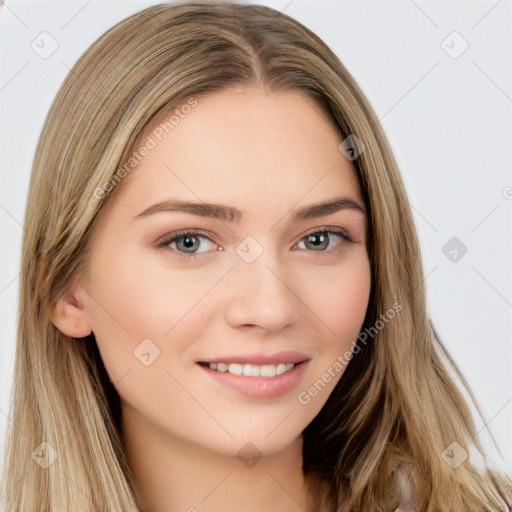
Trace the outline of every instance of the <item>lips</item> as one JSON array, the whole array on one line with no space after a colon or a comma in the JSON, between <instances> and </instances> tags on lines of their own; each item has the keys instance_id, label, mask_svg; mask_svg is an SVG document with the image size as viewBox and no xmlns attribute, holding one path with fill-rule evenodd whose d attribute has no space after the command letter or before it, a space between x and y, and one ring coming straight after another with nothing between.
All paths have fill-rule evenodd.
<instances>
[{"instance_id":1,"label":"lips","mask_svg":"<svg viewBox=\"0 0 512 512\"><path fill-rule=\"evenodd\" d=\"M274 354L249 354L234 356L223 356L197 362L201 372L224 387L246 396L256 398L272 398L281 396L289 392L298 384L308 365L310 358L296 351L284 351Z\"/></svg>"}]
</instances>

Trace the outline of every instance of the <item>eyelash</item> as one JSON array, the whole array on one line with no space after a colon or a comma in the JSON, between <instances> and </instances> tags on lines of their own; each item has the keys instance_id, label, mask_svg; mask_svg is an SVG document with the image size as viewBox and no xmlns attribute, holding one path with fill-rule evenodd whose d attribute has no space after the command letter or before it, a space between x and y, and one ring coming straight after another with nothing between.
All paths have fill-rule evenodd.
<instances>
[{"instance_id":1,"label":"eyelash","mask_svg":"<svg viewBox=\"0 0 512 512\"><path fill-rule=\"evenodd\" d=\"M164 248L183 237L188 236L196 238L198 237L205 238L216 244L215 240L213 240L203 232L191 230L181 230L166 234L158 240L155 245L160 248ZM350 243L354 242L350 235L344 229L332 226L326 226L324 227L315 229L315 230L305 234L298 243L300 242L309 236L316 234L328 233L337 235L346 242ZM188 254L172 249L173 251L178 253L178 258L190 261L197 259L198 254L190 253ZM325 251L310 251L313 252L319 252L321 255L331 251L323 250Z\"/></svg>"}]
</instances>

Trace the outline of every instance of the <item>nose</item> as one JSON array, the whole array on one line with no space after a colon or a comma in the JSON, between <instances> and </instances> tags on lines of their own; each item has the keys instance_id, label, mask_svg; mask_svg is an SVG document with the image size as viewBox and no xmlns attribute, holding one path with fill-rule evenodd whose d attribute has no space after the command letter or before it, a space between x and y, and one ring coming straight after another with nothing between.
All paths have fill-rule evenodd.
<instances>
[{"instance_id":1,"label":"nose","mask_svg":"<svg viewBox=\"0 0 512 512\"><path fill-rule=\"evenodd\" d=\"M235 268L231 274L228 285L229 293L225 310L225 318L228 324L234 328L247 327L259 328L263 331L276 332L281 330L298 322L301 318L300 314L304 304L294 290L293 276L291 272L287 272L264 252L257 260L249 264L243 261L238 261Z\"/></svg>"}]
</instances>

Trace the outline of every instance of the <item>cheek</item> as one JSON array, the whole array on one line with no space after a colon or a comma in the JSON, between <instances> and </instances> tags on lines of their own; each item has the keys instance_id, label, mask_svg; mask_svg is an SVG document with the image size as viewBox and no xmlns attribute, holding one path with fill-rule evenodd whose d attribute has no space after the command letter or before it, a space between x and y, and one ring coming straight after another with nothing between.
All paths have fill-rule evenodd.
<instances>
[{"instance_id":1,"label":"cheek","mask_svg":"<svg viewBox=\"0 0 512 512\"><path fill-rule=\"evenodd\" d=\"M349 346L359 333L362 326L368 305L371 283L371 276L369 260L361 254L355 255L350 261L335 267L320 267L306 276L301 277L299 296L303 297L306 304L313 311L321 329L326 333L322 338L326 346L341 347Z\"/></svg>"},{"instance_id":2,"label":"cheek","mask_svg":"<svg viewBox=\"0 0 512 512\"><path fill-rule=\"evenodd\" d=\"M322 270L316 277L314 289L310 287L309 301L320 320L316 322L323 335L317 336L318 347L321 351L316 361L312 364L304 385L296 397L301 406L307 406L312 418L319 412L343 374L353 355L354 346L363 324L369 300L371 283L371 272L368 258L362 256L335 269Z\"/></svg>"},{"instance_id":3,"label":"cheek","mask_svg":"<svg viewBox=\"0 0 512 512\"><path fill-rule=\"evenodd\" d=\"M146 337L154 336L161 337L175 325L179 320L200 298L209 283L187 272L180 272L140 260L137 255L127 250L125 254L115 259L115 263L106 262L105 264L93 263L94 271L90 273L91 310L98 329L105 327L123 327L125 333L129 332L134 340L141 336Z\"/></svg>"},{"instance_id":4,"label":"cheek","mask_svg":"<svg viewBox=\"0 0 512 512\"><path fill-rule=\"evenodd\" d=\"M135 358L134 352L144 340L150 339L161 352L161 357L155 361L155 366L159 366L169 359L169 347L172 347L172 358L180 358L193 340L204 332L204 319L201 314L204 308L204 297L226 271L213 272L207 269L176 270L161 264L149 264L138 257L136 250L127 251L114 257L106 257L105 252L98 251L91 263L86 288L89 293L87 307L98 347L112 380L140 364Z\"/></svg>"}]
</instances>

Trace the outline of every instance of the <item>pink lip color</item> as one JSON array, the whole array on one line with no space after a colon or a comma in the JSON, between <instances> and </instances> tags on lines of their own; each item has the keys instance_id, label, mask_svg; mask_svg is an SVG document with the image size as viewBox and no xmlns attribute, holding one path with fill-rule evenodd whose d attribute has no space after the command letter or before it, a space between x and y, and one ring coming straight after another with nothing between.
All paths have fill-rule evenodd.
<instances>
[{"instance_id":1,"label":"pink lip color","mask_svg":"<svg viewBox=\"0 0 512 512\"><path fill-rule=\"evenodd\" d=\"M285 350L271 355L269 354L246 354L226 356L202 359L203 362L214 363L218 363L220 362L228 364L232 363L260 365L286 363L298 363L310 359L309 357L295 350Z\"/></svg>"},{"instance_id":2,"label":"pink lip color","mask_svg":"<svg viewBox=\"0 0 512 512\"><path fill-rule=\"evenodd\" d=\"M198 367L214 380L232 389L245 396L256 398L272 398L281 396L285 394L295 387L301 378L305 371L309 361L304 361L294 366L291 370L280 375L272 377L251 377L234 375L227 372L221 372L213 370L206 366L198 365ZM264 363L251 363L254 364L266 364ZM227 362L225 358L222 362ZM242 362L238 359L237 362ZM293 362L289 360L286 362Z\"/></svg>"}]
</instances>

